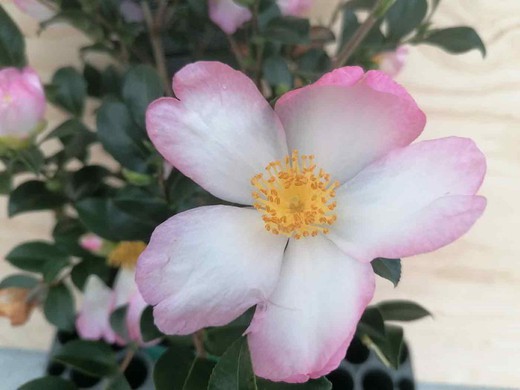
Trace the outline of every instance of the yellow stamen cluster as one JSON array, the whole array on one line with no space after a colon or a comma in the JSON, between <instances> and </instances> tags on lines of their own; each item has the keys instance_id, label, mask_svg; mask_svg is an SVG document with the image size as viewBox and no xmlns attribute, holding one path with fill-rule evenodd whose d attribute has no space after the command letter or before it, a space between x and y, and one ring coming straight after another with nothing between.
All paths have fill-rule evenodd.
<instances>
[{"instance_id":1,"label":"yellow stamen cluster","mask_svg":"<svg viewBox=\"0 0 520 390\"><path fill-rule=\"evenodd\" d=\"M116 246L109 254L107 258L108 264L114 267L130 268L128 269L134 268L137 263L139 257L146 247L145 243L141 241L123 241L116 245Z\"/></svg>"},{"instance_id":2,"label":"yellow stamen cluster","mask_svg":"<svg viewBox=\"0 0 520 390\"><path fill-rule=\"evenodd\" d=\"M320 233L327 234L329 231L328 227L337 220L334 211L336 203L333 199L339 182L332 182L329 174L315 166L314 155L300 155L297 150L283 160L271 162L266 168L267 178L261 173L254 176L250 183L256 188L252 195L255 201L253 206L262 213L266 230L276 235L280 234L297 239L304 237L316 236Z\"/></svg>"}]
</instances>

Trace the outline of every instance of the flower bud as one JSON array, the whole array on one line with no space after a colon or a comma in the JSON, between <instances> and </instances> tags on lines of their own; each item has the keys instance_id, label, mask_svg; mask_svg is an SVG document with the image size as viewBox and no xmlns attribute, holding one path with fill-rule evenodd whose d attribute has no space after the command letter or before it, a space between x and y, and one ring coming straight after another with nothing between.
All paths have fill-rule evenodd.
<instances>
[{"instance_id":1,"label":"flower bud","mask_svg":"<svg viewBox=\"0 0 520 390\"><path fill-rule=\"evenodd\" d=\"M43 122L43 117L45 109L45 98L43 88L37 74L31 68L19 69L10 67L0 70L0 147L19 148L27 144L31 136L41 129Z\"/></svg>"}]
</instances>

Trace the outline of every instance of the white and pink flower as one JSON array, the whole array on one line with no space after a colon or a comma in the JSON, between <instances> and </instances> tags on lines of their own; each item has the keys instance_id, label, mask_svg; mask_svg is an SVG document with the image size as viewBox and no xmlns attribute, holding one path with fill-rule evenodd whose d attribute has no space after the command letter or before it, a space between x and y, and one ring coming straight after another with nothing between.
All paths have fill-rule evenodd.
<instances>
[{"instance_id":1,"label":"white and pink flower","mask_svg":"<svg viewBox=\"0 0 520 390\"><path fill-rule=\"evenodd\" d=\"M23 12L41 22L52 18L57 12L49 6L40 1L36 0L14 0L15 5Z\"/></svg>"},{"instance_id":2,"label":"white and pink flower","mask_svg":"<svg viewBox=\"0 0 520 390\"><path fill-rule=\"evenodd\" d=\"M252 18L252 13L247 7L239 5L233 0L209 0L209 13L210 19L226 33L230 35L235 33L237 29ZM282 14L288 16L302 16L309 10L312 5L312 0L277 0L277 4Z\"/></svg>"},{"instance_id":3,"label":"white and pink flower","mask_svg":"<svg viewBox=\"0 0 520 390\"><path fill-rule=\"evenodd\" d=\"M0 142L10 143L9 141L17 142L26 140L41 127L45 110L45 97L42 85L38 76L34 70L30 68L19 69L12 67L0 69Z\"/></svg>"},{"instance_id":4,"label":"white and pink flower","mask_svg":"<svg viewBox=\"0 0 520 390\"><path fill-rule=\"evenodd\" d=\"M375 279L370 263L375 257L400 258L432 251L452 242L468 231L485 209L486 199L476 195L486 171L485 157L470 139L452 137L410 144L422 133L426 117L406 90L381 71L364 72L360 67L346 67L329 72L312 85L284 94L272 109L248 77L218 62L200 62L183 67L172 80L176 98L161 98L152 103L147 112L147 131L155 147L171 164L220 199L246 207L220 206L201 207L175 215L157 228L137 264L136 281L145 301L154 306L155 324L166 334L190 334L204 327L225 325L256 304L256 311L247 334L255 374L274 381L302 382L325 375L339 365L355 332L358 321L374 293Z\"/></svg>"},{"instance_id":5,"label":"white and pink flower","mask_svg":"<svg viewBox=\"0 0 520 390\"><path fill-rule=\"evenodd\" d=\"M130 341L135 342L140 345L150 345L155 343L152 342L145 343L142 338L140 327L141 316L147 305L139 292L135 283L135 274L133 270L121 268L116 278L113 290L106 286L106 285L97 275L90 275L87 280L85 287L82 308L76 320L76 328L81 338L92 340L104 340L108 343L116 343L120 345L124 345ZM126 323L129 340L122 339L113 329L110 323L110 317L113 312L119 308L128 305L126 315Z\"/></svg>"},{"instance_id":6,"label":"white and pink flower","mask_svg":"<svg viewBox=\"0 0 520 390\"><path fill-rule=\"evenodd\" d=\"M393 77L397 76L401 72L405 65L409 52L408 46L400 46L394 51L387 51L377 54L373 59L378 65L380 70L384 71L384 72Z\"/></svg>"}]
</instances>

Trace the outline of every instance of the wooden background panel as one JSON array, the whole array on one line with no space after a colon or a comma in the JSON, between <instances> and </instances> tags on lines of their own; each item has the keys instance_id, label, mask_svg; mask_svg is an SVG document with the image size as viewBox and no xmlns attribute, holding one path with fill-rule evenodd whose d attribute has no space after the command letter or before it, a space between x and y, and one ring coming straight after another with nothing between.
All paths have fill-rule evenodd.
<instances>
[{"instance_id":1,"label":"wooden background panel","mask_svg":"<svg viewBox=\"0 0 520 390\"><path fill-rule=\"evenodd\" d=\"M483 61L477 52L459 56L451 56L435 48L422 46L412 50L406 67L398 79L411 92L427 115L428 123L423 139L454 135L472 137L488 157L488 174L481 193L488 198L488 207L484 216L462 240L434 253L403 260L403 280L396 290L384 281L378 284L376 300L401 298L416 300L431 310L436 318L405 325L407 337L412 345L415 367L419 379L425 381L518 387L520 380L520 273L518 265L520 258L520 211L517 205L520 193L520 0L444 0L434 21L441 26L468 24L478 29L488 47L488 57ZM29 36L28 45L31 62L47 81L57 65L77 64L76 48L86 40L67 27L59 27L38 38L35 33L36 25L31 19L19 13L6 1L1 0ZM11 220L6 220L4 203L0 203L0 258L18 241L47 236L51 225L50 217L44 213L22 215ZM4 320L0 320L0 345L30 348L47 348L51 332L38 312L26 326L12 330ZM324 21L335 4L334 0L316 0L314 15ZM49 120L57 124L61 115L49 108ZM0 262L0 276L11 270L4 262Z\"/></svg>"}]
</instances>

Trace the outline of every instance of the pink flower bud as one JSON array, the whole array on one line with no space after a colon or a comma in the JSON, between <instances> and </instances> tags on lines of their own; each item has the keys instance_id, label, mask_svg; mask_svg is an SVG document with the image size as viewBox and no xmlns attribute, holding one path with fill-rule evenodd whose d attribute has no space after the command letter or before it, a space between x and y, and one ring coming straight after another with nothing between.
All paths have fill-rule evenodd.
<instances>
[{"instance_id":1,"label":"pink flower bud","mask_svg":"<svg viewBox=\"0 0 520 390\"><path fill-rule=\"evenodd\" d=\"M21 69L13 68L0 69L0 143L8 145L17 141L28 139L33 132L37 131L42 122L45 109L45 98L43 88L37 74L30 68Z\"/></svg>"},{"instance_id":2,"label":"pink flower bud","mask_svg":"<svg viewBox=\"0 0 520 390\"><path fill-rule=\"evenodd\" d=\"M90 233L83 235L80 239L80 246L84 249L90 252L97 253L98 253L102 250L103 246L103 239L96 235L92 233Z\"/></svg>"},{"instance_id":3,"label":"pink flower bud","mask_svg":"<svg viewBox=\"0 0 520 390\"><path fill-rule=\"evenodd\" d=\"M380 69L389 75L393 77L397 76L400 73L404 66L409 52L408 47L404 46L400 46L394 51L389 51L383 52L379 54L374 57L374 61L378 64Z\"/></svg>"},{"instance_id":4,"label":"pink flower bud","mask_svg":"<svg viewBox=\"0 0 520 390\"><path fill-rule=\"evenodd\" d=\"M39 21L44 21L49 19L53 17L56 13L53 9L37 0L14 0L15 5L24 13L34 18Z\"/></svg>"}]
</instances>

